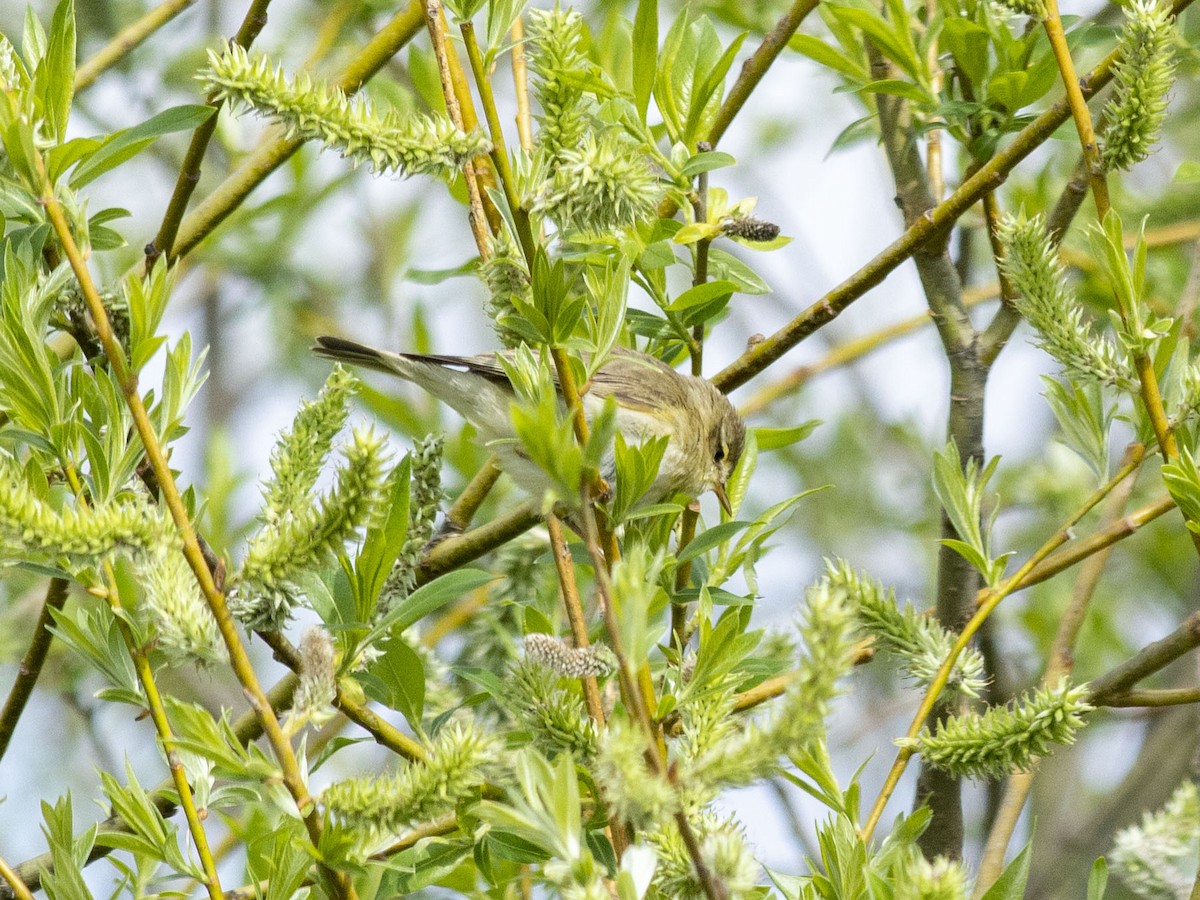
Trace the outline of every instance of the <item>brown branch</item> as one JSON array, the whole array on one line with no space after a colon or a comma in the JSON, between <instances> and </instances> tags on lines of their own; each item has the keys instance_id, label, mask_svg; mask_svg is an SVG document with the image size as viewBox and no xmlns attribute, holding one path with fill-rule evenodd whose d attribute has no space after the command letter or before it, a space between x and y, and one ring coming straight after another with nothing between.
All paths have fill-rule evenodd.
<instances>
[{"instance_id":1,"label":"brown branch","mask_svg":"<svg viewBox=\"0 0 1200 900\"><path fill-rule=\"evenodd\" d=\"M225 102L211 93L205 102L216 111L194 131L161 225L155 238L146 248L144 270L148 274L160 256L166 256L168 263L175 261L174 243L191 197L199 183L202 161L218 123L219 111ZM247 50L267 23L267 10L270 0L253 0L232 42Z\"/></svg>"},{"instance_id":2,"label":"brown branch","mask_svg":"<svg viewBox=\"0 0 1200 900\"><path fill-rule=\"evenodd\" d=\"M68 595L68 582L61 578L52 578L48 584L46 594L28 647L19 667L18 672L0 715L0 761L4 756L20 717L39 677L48 654L53 638L50 628L54 622L52 612L63 608Z\"/></svg>"},{"instance_id":3,"label":"brown branch","mask_svg":"<svg viewBox=\"0 0 1200 900\"><path fill-rule=\"evenodd\" d=\"M1090 681L1088 702L1094 705L1106 705L1111 698L1126 693L1142 679L1160 670L1179 657L1200 645L1200 611L1191 615L1169 635L1146 646L1133 657L1096 679Z\"/></svg>"},{"instance_id":4,"label":"brown branch","mask_svg":"<svg viewBox=\"0 0 1200 900\"><path fill-rule=\"evenodd\" d=\"M895 241L864 266L769 337L755 345L714 377L713 381L721 390L729 392L761 372L808 336L835 318L845 309L913 255L917 248L940 235L987 192L999 186L1014 167L1047 140L1071 115L1066 99L1057 102L1019 132L1008 146L1001 150L947 198L916 221ZM1113 78L1112 66L1120 57L1115 49L1086 76L1083 89L1090 98ZM1176 0L1171 13L1176 16L1193 0Z\"/></svg>"},{"instance_id":5,"label":"brown branch","mask_svg":"<svg viewBox=\"0 0 1200 900\"><path fill-rule=\"evenodd\" d=\"M156 31L164 26L197 0L166 0L118 32L105 46L77 68L74 80L74 92L78 94L93 84L102 73L123 59Z\"/></svg>"},{"instance_id":6,"label":"brown branch","mask_svg":"<svg viewBox=\"0 0 1200 900\"><path fill-rule=\"evenodd\" d=\"M817 7L819 0L795 0L792 6L765 37L762 43L743 65L740 73L725 98L706 139L712 146L716 145L774 61L784 49L807 15Z\"/></svg>"},{"instance_id":7,"label":"brown branch","mask_svg":"<svg viewBox=\"0 0 1200 900\"><path fill-rule=\"evenodd\" d=\"M230 175L189 214L183 219L174 242L173 259L183 258L236 210L249 194L303 145L303 139L275 137L266 140ZM421 0L411 0L408 6L397 13L349 62L334 81L334 85L348 96L354 93L419 32L424 20Z\"/></svg>"}]
</instances>

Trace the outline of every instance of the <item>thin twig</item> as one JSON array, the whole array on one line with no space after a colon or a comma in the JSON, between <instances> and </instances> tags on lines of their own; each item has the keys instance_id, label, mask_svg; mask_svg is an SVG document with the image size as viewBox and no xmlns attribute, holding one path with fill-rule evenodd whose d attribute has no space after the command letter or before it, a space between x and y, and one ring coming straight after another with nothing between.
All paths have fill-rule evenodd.
<instances>
[{"instance_id":1,"label":"thin twig","mask_svg":"<svg viewBox=\"0 0 1200 900\"><path fill-rule=\"evenodd\" d=\"M559 579L565 609L576 649L588 647L590 642L586 620L575 577L575 573L560 521L552 512L546 518L552 554ZM589 716L600 729L604 727L605 717L596 676L586 675L580 679ZM614 834L620 829L614 825Z\"/></svg>"},{"instance_id":2,"label":"thin twig","mask_svg":"<svg viewBox=\"0 0 1200 900\"><path fill-rule=\"evenodd\" d=\"M501 473L498 457L494 453L485 462L448 510L445 518L447 531L461 533L465 530L499 478Z\"/></svg>"},{"instance_id":3,"label":"thin twig","mask_svg":"<svg viewBox=\"0 0 1200 900\"><path fill-rule=\"evenodd\" d=\"M42 874L54 871L54 860L48 852L22 862L16 868L16 875L32 890L39 890ZM295 675L289 673L269 691L268 696L273 708L280 712L290 708L298 680ZM254 713L248 711L233 722L232 731L238 741L244 745L259 738L262 733L261 725ZM150 793L150 800L164 817L169 817L176 810L174 785L171 778L167 778ZM119 816L114 815L95 826L99 833L131 833L132 827ZM97 842L84 863L87 864L106 857L115 847ZM0 883L0 900L12 900L14 894L4 885Z\"/></svg>"},{"instance_id":4,"label":"thin twig","mask_svg":"<svg viewBox=\"0 0 1200 900\"><path fill-rule=\"evenodd\" d=\"M40 155L34 155L41 184L41 200L51 224L75 275L104 350L113 376L125 400L149 462L158 480L164 500L182 540L185 557L215 618L228 652L231 666L251 706L258 714L281 771L283 782L296 803L314 847L318 845L322 828L320 815L306 787L293 750L271 708L238 633L224 595L217 589L166 457L155 433L137 384L137 376L129 369L123 350L112 329L108 315L47 176ZM354 898L353 888L347 877L326 867L326 873L340 897Z\"/></svg>"},{"instance_id":5,"label":"thin twig","mask_svg":"<svg viewBox=\"0 0 1200 900\"><path fill-rule=\"evenodd\" d=\"M450 53L454 51L446 35L446 25L440 0L424 0L425 20L437 64L444 99L450 119L461 130L467 130L465 117L469 114L475 120L474 112L469 103L469 94L461 103L450 61ZM462 166L469 199L469 218L470 226L481 260L487 260L491 254L491 234L484 209L479 178L479 168L474 161L468 161Z\"/></svg>"},{"instance_id":6,"label":"thin twig","mask_svg":"<svg viewBox=\"0 0 1200 900\"><path fill-rule=\"evenodd\" d=\"M94 83L103 72L122 60L156 31L166 25L180 13L196 2L196 0L166 0L118 32L105 46L77 68L74 80L74 92L78 94Z\"/></svg>"},{"instance_id":7,"label":"thin twig","mask_svg":"<svg viewBox=\"0 0 1200 900\"><path fill-rule=\"evenodd\" d=\"M1088 558L1076 580L1070 601L1059 622L1041 682L1043 686L1053 686L1070 673L1074 662L1074 647L1091 601L1111 552L1111 546ZM1008 779L997 814L993 819L975 883L975 897L981 897L1002 872L1005 853L1033 783L1035 770L1013 773ZM1132 492L1136 479L1129 477L1115 488L1105 502L1101 523L1110 524L1119 519ZM1139 442L1127 448L1123 462L1127 464L1141 459L1146 449Z\"/></svg>"},{"instance_id":8,"label":"thin twig","mask_svg":"<svg viewBox=\"0 0 1200 900\"><path fill-rule=\"evenodd\" d=\"M166 256L169 264L175 260L175 240L188 205L201 177L201 165L209 143L218 125L218 111L214 113L194 131L161 225L154 239L146 248L144 270L147 274L160 256ZM270 0L253 0L232 42L244 49L248 49L267 22L267 10ZM213 93L206 100L206 104L219 111L225 103Z\"/></svg>"},{"instance_id":9,"label":"thin twig","mask_svg":"<svg viewBox=\"0 0 1200 900\"><path fill-rule=\"evenodd\" d=\"M706 138L711 145L716 145L774 61L784 49L807 15L817 7L819 0L796 0L742 67L738 77L727 94Z\"/></svg>"},{"instance_id":10,"label":"thin twig","mask_svg":"<svg viewBox=\"0 0 1200 900\"><path fill-rule=\"evenodd\" d=\"M940 235L987 192L999 186L1014 167L1047 140L1071 115L1067 100L1060 100L1040 115L946 199L909 226L901 236L865 265L773 334L754 346L711 379L722 390L728 393L768 367L798 343L835 318L851 304L911 257L918 248ZM1086 76L1086 93L1089 97L1107 85L1113 76L1112 67L1121 55L1115 49ZM1177 0L1171 10L1176 17L1192 0Z\"/></svg>"},{"instance_id":11,"label":"thin twig","mask_svg":"<svg viewBox=\"0 0 1200 900\"><path fill-rule=\"evenodd\" d=\"M528 154L532 154L533 143L532 119L529 98L527 65L524 45L525 33L522 16L518 16L512 24L511 35L513 43L511 54L511 61L517 110L516 121L521 147Z\"/></svg>"},{"instance_id":12,"label":"thin twig","mask_svg":"<svg viewBox=\"0 0 1200 900\"><path fill-rule=\"evenodd\" d=\"M34 900L31 890L19 876L15 870L10 867L4 859L0 856L0 876L10 887L14 896L19 900Z\"/></svg>"},{"instance_id":13,"label":"thin twig","mask_svg":"<svg viewBox=\"0 0 1200 900\"><path fill-rule=\"evenodd\" d=\"M0 760L2 760L21 715L41 673L53 639L50 629L54 622L53 611L62 609L68 596L68 583L66 579L54 577L50 579L37 621L26 652L21 661L18 672L0 715Z\"/></svg>"},{"instance_id":14,"label":"thin twig","mask_svg":"<svg viewBox=\"0 0 1200 900\"><path fill-rule=\"evenodd\" d=\"M421 761L427 757L422 746L376 714L364 703L359 702L337 684L334 706L350 720L370 734L376 742L404 758L413 761ZM257 633L272 650L276 659L298 674L300 668L300 654L280 631L258 631Z\"/></svg>"},{"instance_id":15,"label":"thin twig","mask_svg":"<svg viewBox=\"0 0 1200 900\"><path fill-rule=\"evenodd\" d=\"M1089 682L1090 691L1087 700L1094 705L1105 705L1110 698L1126 693L1141 680L1163 668L1171 662L1200 645L1200 612L1195 612L1167 636L1146 646L1134 656L1102 676Z\"/></svg>"},{"instance_id":16,"label":"thin twig","mask_svg":"<svg viewBox=\"0 0 1200 900\"><path fill-rule=\"evenodd\" d=\"M648 764L657 776L675 785L674 771L668 768L660 730L655 725L644 699L637 676L623 646L618 618L617 602L599 543L594 511L590 504L584 504L582 511L585 544L592 559L595 573L595 581L610 647L617 660L618 681L626 708L641 728L646 742L645 757ZM724 900L728 896L724 885L713 874L704 858L699 842L684 811L679 809L673 816L705 896L710 900Z\"/></svg>"},{"instance_id":17,"label":"thin twig","mask_svg":"<svg viewBox=\"0 0 1200 900\"><path fill-rule=\"evenodd\" d=\"M900 750L861 832L864 840L869 839L878 823L889 798L894 791L914 751L912 742L918 735L939 697L959 656L986 619L1002 600L1024 585L1023 580L1032 573L1038 564L1069 539L1076 524L1138 467L1131 463L1120 468L1114 477L1096 490L1016 572L997 587L984 590L976 612L959 633L951 650L943 661L929 686L906 734L908 741Z\"/></svg>"},{"instance_id":18,"label":"thin twig","mask_svg":"<svg viewBox=\"0 0 1200 900\"><path fill-rule=\"evenodd\" d=\"M492 145L491 158L507 203L517 230L517 238L521 246L528 266L531 272L534 255L534 241L528 211L524 209L516 190L516 185L496 104L472 23L464 20L460 27L469 63L474 77L487 124Z\"/></svg>"},{"instance_id":19,"label":"thin twig","mask_svg":"<svg viewBox=\"0 0 1200 900\"><path fill-rule=\"evenodd\" d=\"M1155 708L1191 704L1200 702L1200 688L1190 688L1166 689L1150 689L1132 690L1108 695L1100 700L1094 701L1092 705L1114 708L1142 707Z\"/></svg>"}]
</instances>

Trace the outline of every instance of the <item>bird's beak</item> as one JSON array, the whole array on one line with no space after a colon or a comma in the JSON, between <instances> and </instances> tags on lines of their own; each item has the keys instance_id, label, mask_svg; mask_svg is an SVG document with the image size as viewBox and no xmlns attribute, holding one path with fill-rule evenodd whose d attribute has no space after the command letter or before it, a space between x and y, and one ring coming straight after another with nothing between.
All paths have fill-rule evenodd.
<instances>
[{"instance_id":1,"label":"bird's beak","mask_svg":"<svg viewBox=\"0 0 1200 900\"><path fill-rule=\"evenodd\" d=\"M713 490L717 497L721 507L727 516L732 518L733 514L732 508L723 482L718 482L714 485Z\"/></svg>"}]
</instances>

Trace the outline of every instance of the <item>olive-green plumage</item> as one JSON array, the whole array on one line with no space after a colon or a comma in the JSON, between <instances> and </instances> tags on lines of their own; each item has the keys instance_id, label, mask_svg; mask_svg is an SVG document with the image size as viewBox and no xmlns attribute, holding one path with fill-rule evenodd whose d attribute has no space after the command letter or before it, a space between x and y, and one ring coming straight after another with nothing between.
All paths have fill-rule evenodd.
<instances>
[{"instance_id":1,"label":"olive-green plumage","mask_svg":"<svg viewBox=\"0 0 1200 900\"><path fill-rule=\"evenodd\" d=\"M728 512L725 484L741 456L745 435L744 424L727 398L707 380L679 373L659 360L634 350L616 348L592 378L583 400L586 414L595 415L609 395L617 402L617 427L631 445L665 434L669 440L657 477L646 498L653 502L678 491L693 496L712 489ZM392 353L336 337L319 336L314 351L323 357L392 374L416 384L457 411L477 429L482 442L496 441L502 467L529 492L539 494L546 484L545 475L516 451L510 439L514 436L509 410L515 394L495 353L468 357ZM611 480L613 465L610 457L602 466L604 476Z\"/></svg>"}]
</instances>

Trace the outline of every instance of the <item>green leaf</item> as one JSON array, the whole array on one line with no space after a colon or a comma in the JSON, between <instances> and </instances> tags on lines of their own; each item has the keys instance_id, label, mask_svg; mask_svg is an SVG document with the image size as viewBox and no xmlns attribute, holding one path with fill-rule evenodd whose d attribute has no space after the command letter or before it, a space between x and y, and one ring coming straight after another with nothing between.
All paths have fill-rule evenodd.
<instances>
[{"instance_id":1,"label":"green leaf","mask_svg":"<svg viewBox=\"0 0 1200 900\"><path fill-rule=\"evenodd\" d=\"M1176 183L1200 183L1200 162L1192 160L1186 160L1180 164L1172 180Z\"/></svg>"},{"instance_id":2,"label":"green leaf","mask_svg":"<svg viewBox=\"0 0 1200 900\"><path fill-rule=\"evenodd\" d=\"M683 177L690 179L700 174L736 164L736 159L730 154L718 151L707 151L692 155L679 171Z\"/></svg>"},{"instance_id":3,"label":"green leaf","mask_svg":"<svg viewBox=\"0 0 1200 900\"><path fill-rule=\"evenodd\" d=\"M882 54L892 61L907 75L914 79L920 78L920 63L910 43L901 39L877 11L856 7L840 6L831 3L828 10L841 22L859 29L876 44ZM899 25L907 30L907 15Z\"/></svg>"},{"instance_id":4,"label":"green leaf","mask_svg":"<svg viewBox=\"0 0 1200 900\"><path fill-rule=\"evenodd\" d=\"M1108 880L1108 872L1105 858L1101 856L1096 859L1089 873L1087 896L1087 900L1103 900Z\"/></svg>"},{"instance_id":5,"label":"green leaf","mask_svg":"<svg viewBox=\"0 0 1200 900\"><path fill-rule=\"evenodd\" d=\"M809 57L819 64L845 75L852 83L866 82L870 77L869 71L861 62L840 51L816 37L798 33L789 38L789 47Z\"/></svg>"},{"instance_id":6,"label":"green leaf","mask_svg":"<svg viewBox=\"0 0 1200 900\"><path fill-rule=\"evenodd\" d=\"M73 0L61 0L54 13L49 38L45 47L45 53L35 69L34 80L35 109L40 115L56 143L61 144L65 138L73 92L76 48L75 13Z\"/></svg>"},{"instance_id":7,"label":"green leaf","mask_svg":"<svg viewBox=\"0 0 1200 900\"><path fill-rule=\"evenodd\" d=\"M407 454L390 476L390 493L385 504L386 514L368 529L361 548L354 562L356 605L361 620L365 620L370 610L374 609L385 582L405 543L408 528L412 456Z\"/></svg>"},{"instance_id":8,"label":"green leaf","mask_svg":"<svg viewBox=\"0 0 1200 900\"><path fill-rule=\"evenodd\" d=\"M677 555L677 563L681 565L697 557L711 549L728 540L737 533L750 526L752 522L735 520L716 525L693 538Z\"/></svg>"},{"instance_id":9,"label":"green leaf","mask_svg":"<svg viewBox=\"0 0 1200 900\"><path fill-rule=\"evenodd\" d=\"M726 280L715 280L690 288L682 293L665 308L670 312L679 312L694 307L711 302L719 298L727 299L738 289L735 284Z\"/></svg>"},{"instance_id":10,"label":"green leaf","mask_svg":"<svg viewBox=\"0 0 1200 900\"><path fill-rule=\"evenodd\" d=\"M770 288L765 281L744 262L728 252L716 247L711 247L709 251L709 265L710 273L714 278L726 280L734 284L738 293L753 295L770 293Z\"/></svg>"},{"instance_id":11,"label":"green leaf","mask_svg":"<svg viewBox=\"0 0 1200 900\"><path fill-rule=\"evenodd\" d=\"M373 699L402 713L412 727L420 728L425 698L426 678L422 660L416 652L403 638L396 636L381 642L376 646L383 653L371 665L361 679L367 694Z\"/></svg>"},{"instance_id":12,"label":"green leaf","mask_svg":"<svg viewBox=\"0 0 1200 900\"><path fill-rule=\"evenodd\" d=\"M1031 866L1031 843L1027 843L1021 851L1009 864L1001 875L980 900L1023 900Z\"/></svg>"},{"instance_id":13,"label":"green leaf","mask_svg":"<svg viewBox=\"0 0 1200 900\"><path fill-rule=\"evenodd\" d=\"M863 93L886 94L903 98L923 107L932 107L935 99L928 93L913 83L898 79L884 79L871 82L854 89L856 93Z\"/></svg>"},{"instance_id":14,"label":"green leaf","mask_svg":"<svg viewBox=\"0 0 1200 900\"><path fill-rule=\"evenodd\" d=\"M798 426L786 428L754 428L758 450L764 452L789 446L807 438L817 426L821 424L821 420L809 420Z\"/></svg>"},{"instance_id":15,"label":"green leaf","mask_svg":"<svg viewBox=\"0 0 1200 900\"><path fill-rule=\"evenodd\" d=\"M941 36L942 49L951 53L959 69L970 81L971 85L977 87L983 84L989 67L989 55L988 50L990 42L988 30L981 25L968 19L949 15L944 21Z\"/></svg>"},{"instance_id":16,"label":"green leaf","mask_svg":"<svg viewBox=\"0 0 1200 900\"><path fill-rule=\"evenodd\" d=\"M711 114L723 99L723 81L748 33L742 32L726 48L706 77L698 90L693 92L686 128L687 143L690 147L700 136L708 133L707 120L712 118Z\"/></svg>"},{"instance_id":17,"label":"green leaf","mask_svg":"<svg viewBox=\"0 0 1200 900\"><path fill-rule=\"evenodd\" d=\"M171 133L196 129L215 113L215 108L203 105L184 105L164 110L137 126L110 134L98 150L86 157L70 177L70 187L77 189L85 185L146 149L160 136Z\"/></svg>"},{"instance_id":18,"label":"green leaf","mask_svg":"<svg viewBox=\"0 0 1200 900\"><path fill-rule=\"evenodd\" d=\"M496 576L483 570L467 568L451 571L420 587L386 615L373 629L373 633L381 634L392 629L402 631L447 603L493 580Z\"/></svg>"},{"instance_id":19,"label":"green leaf","mask_svg":"<svg viewBox=\"0 0 1200 900\"><path fill-rule=\"evenodd\" d=\"M658 62L658 0L639 0L634 20L632 36L632 79L635 104L640 120L646 122L650 97L654 88Z\"/></svg>"}]
</instances>

